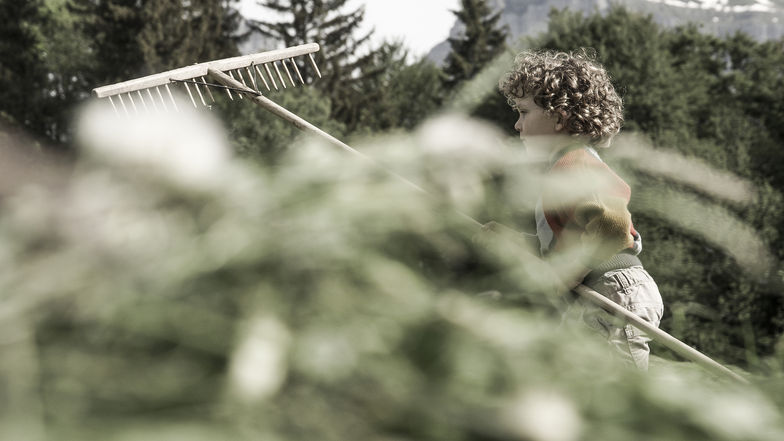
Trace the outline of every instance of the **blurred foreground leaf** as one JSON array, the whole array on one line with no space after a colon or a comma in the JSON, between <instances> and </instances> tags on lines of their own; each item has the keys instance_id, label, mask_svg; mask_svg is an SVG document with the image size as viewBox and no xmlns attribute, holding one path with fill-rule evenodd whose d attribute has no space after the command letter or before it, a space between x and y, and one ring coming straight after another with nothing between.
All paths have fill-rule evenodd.
<instances>
[{"instance_id":1,"label":"blurred foreground leaf","mask_svg":"<svg viewBox=\"0 0 784 441\"><path fill-rule=\"evenodd\" d=\"M276 168L256 169L223 153L222 138L202 115L189 115L190 121L167 121L157 129L150 121L103 121L97 130L93 114L82 129L89 154L62 187L30 185L3 200L0 222L3 339L0 343L0 436L4 439L98 439L433 440L694 440L777 440L784 429L778 398L784 389L781 374L758 380L764 387L744 387L720 382L691 367L661 359L645 375L613 357L604 342L572 323L561 323L549 277L537 259L514 247L486 248L474 243L475 230L454 208L472 215L510 212L492 206L501 196L502 204L528 211L536 180L519 157L498 145L497 136L461 119L436 121L410 137L370 141L365 150L438 196L423 196L368 164L312 141L286 156ZM476 294L493 289L502 295L494 302Z\"/></svg>"}]
</instances>

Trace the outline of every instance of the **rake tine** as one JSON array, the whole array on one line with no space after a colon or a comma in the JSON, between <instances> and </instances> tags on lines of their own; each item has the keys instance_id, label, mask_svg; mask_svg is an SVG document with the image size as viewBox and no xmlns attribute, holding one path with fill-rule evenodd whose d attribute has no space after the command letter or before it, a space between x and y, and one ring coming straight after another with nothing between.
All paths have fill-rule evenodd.
<instances>
[{"instance_id":1,"label":"rake tine","mask_svg":"<svg viewBox=\"0 0 784 441\"><path fill-rule=\"evenodd\" d=\"M293 59L289 59L289 60L293 66L296 74L300 81L304 86L305 82L298 68L297 64Z\"/></svg>"},{"instance_id":2,"label":"rake tine","mask_svg":"<svg viewBox=\"0 0 784 441\"><path fill-rule=\"evenodd\" d=\"M155 86L157 93L160 98L165 112L168 112L168 108L166 104L165 100L160 90L159 86Z\"/></svg>"},{"instance_id":3,"label":"rake tine","mask_svg":"<svg viewBox=\"0 0 784 441\"><path fill-rule=\"evenodd\" d=\"M201 101L206 108L207 106L207 104L197 82L194 82L194 85L197 92L199 96Z\"/></svg>"},{"instance_id":4,"label":"rake tine","mask_svg":"<svg viewBox=\"0 0 784 441\"><path fill-rule=\"evenodd\" d=\"M269 67L268 63L264 63L264 67L269 77L272 82L273 86L276 89L274 90L279 90L279 89L272 74L271 70Z\"/></svg>"},{"instance_id":5,"label":"rake tine","mask_svg":"<svg viewBox=\"0 0 784 441\"><path fill-rule=\"evenodd\" d=\"M287 87L277 64L274 60L272 63L283 87L285 90Z\"/></svg>"},{"instance_id":6,"label":"rake tine","mask_svg":"<svg viewBox=\"0 0 784 441\"><path fill-rule=\"evenodd\" d=\"M135 113L136 114L138 115L139 112L137 107L130 92L128 92L127 95L131 103Z\"/></svg>"},{"instance_id":7,"label":"rake tine","mask_svg":"<svg viewBox=\"0 0 784 441\"><path fill-rule=\"evenodd\" d=\"M130 117L130 114L124 101L121 94L116 95L119 97L121 104L127 117Z\"/></svg>"},{"instance_id":8,"label":"rake tine","mask_svg":"<svg viewBox=\"0 0 784 441\"><path fill-rule=\"evenodd\" d=\"M155 101L151 92L149 88L147 89L146 90L148 95L152 103L154 109L156 113L160 113L160 112Z\"/></svg>"},{"instance_id":9,"label":"rake tine","mask_svg":"<svg viewBox=\"0 0 784 441\"><path fill-rule=\"evenodd\" d=\"M261 70L258 65L254 65L254 68L258 75L261 79L265 86L268 91L270 91L271 90Z\"/></svg>"},{"instance_id":10,"label":"rake tine","mask_svg":"<svg viewBox=\"0 0 784 441\"><path fill-rule=\"evenodd\" d=\"M249 66L245 68L251 81L253 86L253 88L256 92L260 93L256 80L255 75L251 69L250 70L250 66Z\"/></svg>"},{"instance_id":11,"label":"rake tine","mask_svg":"<svg viewBox=\"0 0 784 441\"><path fill-rule=\"evenodd\" d=\"M228 71L229 76L234 80L236 81L236 80L234 76L231 71ZM237 93L238 96L242 101L243 97L241 93Z\"/></svg>"},{"instance_id":12,"label":"rake tine","mask_svg":"<svg viewBox=\"0 0 784 441\"><path fill-rule=\"evenodd\" d=\"M149 112L149 109L146 103L140 90L137 90L137 93L141 101L144 108L145 112Z\"/></svg>"},{"instance_id":13,"label":"rake tine","mask_svg":"<svg viewBox=\"0 0 784 441\"><path fill-rule=\"evenodd\" d=\"M195 108L198 108L196 101L195 101L191 91L189 87L187 82L182 83L184 84L190 98Z\"/></svg>"},{"instance_id":14,"label":"rake tine","mask_svg":"<svg viewBox=\"0 0 784 441\"><path fill-rule=\"evenodd\" d=\"M244 86L249 87L244 78L244 76L241 69L237 69L236 71L237 75Z\"/></svg>"},{"instance_id":15,"label":"rake tine","mask_svg":"<svg viewBox=\"0 0 784 441\"><path fill-rule=\"evenodd\" d=\"M116 115L119 116L120 116L119 112L113 101L111 96L108 96L109 102L111 103L112 107L114 110Z\"/></svg>"},{"instance_id":16,"label":"rake tine","mask_svg":"<svg viewBox=\"0 0 784 441\"><path fill-rule=\"evenodd\" d=\"M164 85L172 102L174 108L176 112L179 112L179 108L178 107L171 91L168 84L166 84Z\"/></svg>"},{"instance_id":17,"label":"rake tine","mask_svg":"<svg viewBox=\"0 0 784 441\"><path fill-rule=\"evenodd\" d=\"M127 98L130 102L135 114L138 114L139 112L132 95L132 92L127 92L126 95Z\"/></svg>"},{"instance_id":18,"label":"rake tine","mask_svg":"<svg viewBox=\"0 0 784 441\"><path fill-rule=\"evenodd\" d=\"M226 89L224 89L227 93L230 99L231 100L233 101L234 100L233 96L228 88Z\"/></svg>"},{"instance_id":19,"label":"rake tine","mask_svg":"<svg viewBox=\"0 0 784 441\"><path fill-rule=\"evenodd\" d=\"M281 64L282 64L287 75L292 85L292 87L296 87L296 83L295 83L293 78L287 66L285 58L284 60L281 60Z\"/></svg>"},{"instance_id":20,"label":"rake tine","mask_svg":"<svg viewBox=\"0 0 784 441\"><path fill-rule=\"evenodd\" d=\"M206 86L206 80L203 75L202 77L200 77L202 81L205 85L204 86L212 102L215 103L215 100L213 95L211 92L211 90L207 84Z\"/></svg>"},{"instance_id":21,"label":"rake tine","mask_svg":"<svg viewBox=\"0 0 784 441\"><path fill-rule=\"evenodd\" d=\"M312 65L316 73L319 78L322 78L322 76L319 70L314 57L312 53L309 53L308 55Z\"/></svg>"}]
</instances>

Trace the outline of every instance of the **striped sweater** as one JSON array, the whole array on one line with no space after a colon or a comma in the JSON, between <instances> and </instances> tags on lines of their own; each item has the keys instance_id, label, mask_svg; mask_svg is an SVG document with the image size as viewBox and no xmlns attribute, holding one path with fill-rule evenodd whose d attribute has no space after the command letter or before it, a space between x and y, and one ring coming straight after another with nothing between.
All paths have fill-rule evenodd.
<instances>
[{"instance_id":1,"label":"striped sweater","mask_svg":"<svg viewBox=\"0 0 784 441\"><path fill-rule=\"evenodd\" d=\"M583 145L560 153L545 177L542 193L535 210L538 237L542 254L546 256L579 247L583 264L590 269L598 269L620 253L631 256L637 256L642 250L641 236L634 227L627 207L631 193L630 187L602 161L594 149Z\"/></svg>"}]
</instances>

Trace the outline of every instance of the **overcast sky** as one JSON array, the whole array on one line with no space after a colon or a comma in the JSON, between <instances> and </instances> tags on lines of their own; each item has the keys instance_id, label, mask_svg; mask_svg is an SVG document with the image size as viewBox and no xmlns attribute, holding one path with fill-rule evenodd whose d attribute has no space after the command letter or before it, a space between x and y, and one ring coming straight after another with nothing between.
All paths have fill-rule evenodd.
<instances>
[{"instance_id":1,"label":"overcast sky","mask_svg":"<svg viewBox=\"0 0 784 441\"><path fill-rule=\"evenodd\" d=\"M436 44L446 39L455 20L454 14L448 11L457 9L459 0L348 0L349 11L364 3L365 9L364 31L375 27L374 46L384 39L402 39L405 44L415 56L426 54ZM242 0L242 9L245 14L253 18L261 18L261 14L265 13L264 9L255 6L257 0Z\"/></svg>"}]
</instances>

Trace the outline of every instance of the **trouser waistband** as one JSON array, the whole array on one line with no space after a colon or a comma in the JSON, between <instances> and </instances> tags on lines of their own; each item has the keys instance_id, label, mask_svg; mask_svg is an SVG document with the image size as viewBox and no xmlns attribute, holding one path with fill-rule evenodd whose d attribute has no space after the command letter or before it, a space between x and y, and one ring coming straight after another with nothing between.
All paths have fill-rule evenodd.
<instances>
[{"instance_id":1,"label":"trouser waistband","mask_svg":"<svg viewBox=\"0 0 784 441\"><path fill-rule=\"evenodd\" d=\"M642 266L642 264L638 257L630 251L623 251L615 255L595 268L584 277L583 284L588 285L596 281L604 274L609 271L629 268L635 266Z\"/></svg>"}]
</instances>

